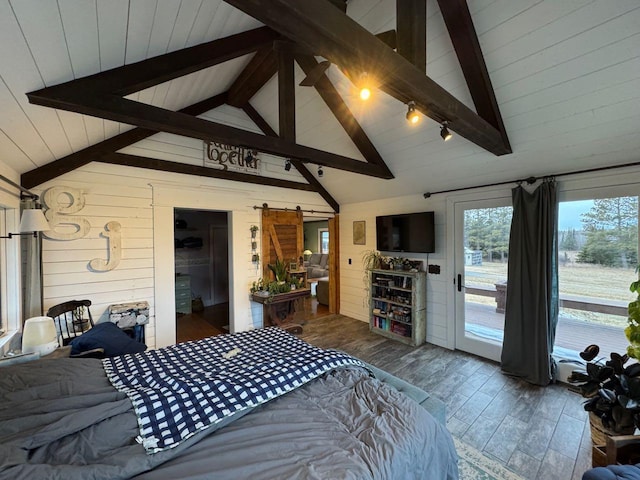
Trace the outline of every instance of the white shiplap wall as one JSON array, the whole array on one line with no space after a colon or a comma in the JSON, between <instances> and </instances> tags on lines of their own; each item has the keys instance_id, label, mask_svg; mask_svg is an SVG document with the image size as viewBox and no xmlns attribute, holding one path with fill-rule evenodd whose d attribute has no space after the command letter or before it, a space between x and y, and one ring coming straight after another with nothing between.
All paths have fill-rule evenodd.
<instances>
[{"instance_id":1,"label":"white shiplap wall","mask_svg":"<svg viewBox=\"0 0 640 480\"><path fill-rule=\"evenodd\" d=\"M261 325L261 307L249 301L249 286L262 274L251 261L249 226L260 225L261 211L252 207L266 203L274 207L328 210L325 201L316 193L190 176L96 163L92 163L40 186L40 193L54 186L65 186L82 190L86 200L85 208L75 214L88 220L91 225L89 234L81 239L67 241L44 239L43 247L44 308L71 299L89 298L93 301L92 314L101 320L105 320L109 304L146 300L150 302L152 319L147 329L147 343L151 346L164 346L175 342L174 289L173 208L190 208L230 212L230 275L231 329L238 331ZM94 258L107 259L107 240L99 235L110 220L122 223L122 259L118 267L108 272L93 272L88 269L88 262ZM164 142L149 138L135 148L148 150L147 145L164 145L163 157L181 154L195 161L196 149L188 142L171 143L171 136L157 134ZM266 172L274 172L295 180L300 174L283 171L282 160L265 156L262 161ZM202 163L202 151L200 146L199 155ZM62 195L61 205L66 201Z\"/></svg>"},{"instance_id":2,"label":"white shiplap wall","mask_svg":"<svg viewBox=\"0 0 640 480\"><path fill-rule=\"evenodd\" d=\"M493 198L510 198L513 184L503 186L475 189L465 192L456 192L445 195L436 195L428 199L413 195L368 202L356 203L341 206L340 225L341 250L340 267L341 291L341 313L368 323L369 315L364 282L364 272L361 259L364 251L376 249L375 216L382 215L434 210L435 214L436 240L436 252L429 255L429 264L440 265L441 271L440 275L428 274L426 287L427 303L427 341L448 348L455 348L455 288L453 280L457 272L453 256L452 204L458 201L470 201ZM640 167L633 167L579 175L566 176L558 178L559 201L572 201L628 195L640 196ZM366 220L366 245L352 245L352 221ZM426 254L410 254L409 258L426 260Z\"/></svg>"},{"instance_id":3,"label":"white shiplap wall","mask_svg":"<svg viewBox=\"0 0 640 480\"><path fill-rule=\"evenodd\" d=\"M376 250L376 215L383 215L429 211L435 211L435 234L436 252L429 254L406 254L409 259L422 260L426 267L426 263L440 266L442 272L438 275L428 274L426 283L427 313L427 341L442 346L452 347L448 338L450 327L447 322L446 308L447 302L446 291L451 276L447 269L446 254L446 209L443 197L424 200L421 196L410 195L386 200L352 204L341 206L340 222L341 256L340 260L341 298L340 310L342 314L367 322L369 313L365 287L365 274L362 264L362 256L365 251ZM366 245L353 245L352 236L352 221L366 220Z\"/></svg>"}]
</instances>

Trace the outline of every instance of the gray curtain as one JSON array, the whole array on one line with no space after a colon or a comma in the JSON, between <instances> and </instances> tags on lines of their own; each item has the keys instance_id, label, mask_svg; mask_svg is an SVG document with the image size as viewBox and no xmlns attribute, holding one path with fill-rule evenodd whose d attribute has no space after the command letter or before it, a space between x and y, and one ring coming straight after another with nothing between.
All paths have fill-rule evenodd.
<instances>
[{"instance_id":1,"label":"gray curtain","mask_svg":"<svg viewBox=\"0 0 640 480\"><path fill-rule=\"evenodd\" d=\"M513 213L509 244L508 280L501 368L504 373L520 377L536 385L546 385L553 381L555 376L555 364L551 356L553 347L558 316L557 226L558 208L556 184L553 179L545 179L534 192L529 193L520 185L512 190Z\"/></svg>"},{"instance_id":2,"label":"gray curtain","mask_svg":"<svg viewBox=\"0 0 640 480\"><path fill-rule=\"evenodd\" d=\"M21 246L23 254L22 272L23 280L23 321L31 317L43 315L42 294L42 279L41 270L42 266L41 257L41 241L40 232L36 238L31 235L26 235L20 236ZM23 202L23 209L34 208L36 203L32 200L27 200Z\"/></svg>"}]
</instances>

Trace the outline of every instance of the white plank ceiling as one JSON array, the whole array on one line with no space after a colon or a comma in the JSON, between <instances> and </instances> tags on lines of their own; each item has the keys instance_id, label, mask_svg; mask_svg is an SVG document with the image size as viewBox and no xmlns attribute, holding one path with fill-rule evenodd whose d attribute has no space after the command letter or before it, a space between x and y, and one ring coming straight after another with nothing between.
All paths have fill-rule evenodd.
<instances>
[{"instance_id":1,"label":"white plank ceiling","mask_svg":"<svg viewBox=\"0 0 640 480\"><path fill-rule=\"evenodd\" d=\"M458 136L445 143L439 138L439 125L426 117L414 128L405 121L406 106L378 91L368 103L363 103L354 95L353 86L333 67L327 72L395 176L394 180L380 180L327 168L321 182L340 204L514 179L640 161L640 2L636 0L469 0L469 5L514 154L497 157ZM219 0L0 0L0 161L19 173L24 173L124 131L132 126L29 104L24 93L258 27L260 23ZM132 94L132 99L175 110L227 90L249 59L250 55ZM313 88L297 87L297 143L363 159ZM436 2L427 0L427 74L468 106L474 108ZM395 28L395 0L349 0L347 14L373 33ZM192 140L161 134L127 151L194 164L194 154L182 155L181 147L195 153L199 147ZM277 83L274 78L251 100L252 105L277 129ZM229 106L210 113L202 117L254 130L245 115ZM297 68L298 82L305 75Z\"/></svg>"}]
</instances>

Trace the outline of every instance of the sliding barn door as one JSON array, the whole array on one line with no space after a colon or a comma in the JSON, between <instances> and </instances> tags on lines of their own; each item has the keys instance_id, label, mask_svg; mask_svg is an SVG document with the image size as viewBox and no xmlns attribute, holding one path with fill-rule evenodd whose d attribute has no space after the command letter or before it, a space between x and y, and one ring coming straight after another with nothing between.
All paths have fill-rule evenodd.
<instances>
[{"instance_id":1,"label":"sliding barn door","mask_svg":"<svg viewBox=\"0 0 640 480\"><path fill-rule=\"evenodd\" d=\"M272 278L272 274L268 268L268 264L274 264L277 258L284 261L288 264L294 262L298 264L299 258L304 250L303 245L303 213L300 211L287 211L271 210L265 207L262 212L262 252L263 278L267 279Z\"/></svg>"}]
</instances>

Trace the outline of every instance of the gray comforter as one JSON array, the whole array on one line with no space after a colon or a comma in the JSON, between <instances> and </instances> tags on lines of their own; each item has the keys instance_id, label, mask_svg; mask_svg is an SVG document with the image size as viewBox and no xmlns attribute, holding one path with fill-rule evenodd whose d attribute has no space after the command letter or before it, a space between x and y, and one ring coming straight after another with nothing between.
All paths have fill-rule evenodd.
<instances>
[{"instance_id":1,"label":"gray comforter","mask_svg":"<svg viewBox=\"0 0 640 480\"><path fill-rule=\"evenodd\" d=\"M339 479L457 479L456 454L449 432L416 403L390 387L372 378L361 368L336 370L264 405L227 420L196 435L174 449L150 455L136 441L138 425L130 400L110 386L99 360L58 359L38 361L0 369L0 479L117 479L121 478L158 479Z\"/></svg>"}]
</instances>

